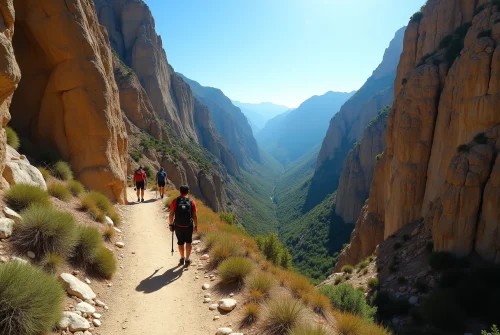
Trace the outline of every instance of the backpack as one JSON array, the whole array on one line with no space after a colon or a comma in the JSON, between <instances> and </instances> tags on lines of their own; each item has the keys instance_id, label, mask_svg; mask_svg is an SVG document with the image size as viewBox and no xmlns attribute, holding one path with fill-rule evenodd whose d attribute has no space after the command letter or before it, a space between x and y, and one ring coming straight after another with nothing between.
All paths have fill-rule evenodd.
<instances>
[{"instance_id":1,"label":"backpack","mask_svg":"<svg viewBox=\"0 0 500 335\"><path fill-rule=\"evenodd\" d=\"M135 173L135 180L138 182L142 182L143 180L143 175L142 170L136 170Z\"/></svg>"},{"instance_id":2,"label":"backpack","mask_svg":"<svg viewBox=\"0 0 500 335\"><path fill-rule=\"evenodd\" d=\"M165 181L167 174L165 171L161 171L157 173L157 178L159 182L165 182Z\"/></svg>"},{"instance_id":3,"label":"backpack","mask_svg":"<svg viewBox=\"0 0 500 335\"><path fill-rule=\"evenodd\" d=\"M182 227L184 228L192 226L192 200L189 198L180 196L176 200L175 218L175 222L176 226Z\"/></svg>"}]
</instances>

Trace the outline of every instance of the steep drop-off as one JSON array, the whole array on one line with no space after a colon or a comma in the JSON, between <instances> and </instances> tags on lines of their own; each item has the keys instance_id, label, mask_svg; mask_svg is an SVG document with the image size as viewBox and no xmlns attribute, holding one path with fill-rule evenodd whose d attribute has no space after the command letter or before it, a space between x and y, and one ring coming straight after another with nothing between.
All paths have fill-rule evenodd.
<instances>
[{"instance_id":1,"label":"steep drop-off","mask_svg":"<svg viewBox=\"0 0 500 335\"><path fill-rule=\"evenodd\" d=\"M381 109L393 102L393 85L399 57L403 48L402 46L405 27L397 31L385 52L382 61L372 75L354 96L345 103L340 110L331 120L319 154L316 169L310 189L306 205L309 209L320 202L329 194L333 193L339 185L339 178L344 164L344 160L355 142L361 138L364 130Z\"/></svg>"},{"instance_id":2,"label":"steep drop-off","mask_svg":"<svg viewBox=\"0 0 500 335\"><path fill-rule=\"evenodd\" d=\"M421 19L411 21L405 34L404 49L396 76L393 108L389 116L386 136L387 148L377 165L368 203L356 225L349 247L341 255L337 268L347 263L354 263L374 250L377 244L402 227L423 217L427 228L432 231L435 250L452 252L462 256L475 251L487 260L497 261L499 212L496 180L497 166L499 114L496 109L500 101L500 50L498 46L500 39L500 15L498 6L482 1L475 3L470 1L430 0L423 9Z\"/></svg>"},{"instance_id":3,"label":"steep drop-off","mask_svg":"<svg viewBox=\"0 0 500 335\"><path fill-rule=\"evenodd\" d=\"M39 145L56 148L65 160L70 162L76 177L84 183L87 187L101 191L111 198L121 203L126 201L125 186L127 163L127 135L121 115L118 91L113 75L112 54L106 31L98 22L93 1L85 0L74 2L59 0L44 1L26 0L15 0L14 5L16 14L15 33L13 41L15 53L22 75L22 79L13 97L11 109L13 127L24 137Z\"/></svg>"}]
</instances>

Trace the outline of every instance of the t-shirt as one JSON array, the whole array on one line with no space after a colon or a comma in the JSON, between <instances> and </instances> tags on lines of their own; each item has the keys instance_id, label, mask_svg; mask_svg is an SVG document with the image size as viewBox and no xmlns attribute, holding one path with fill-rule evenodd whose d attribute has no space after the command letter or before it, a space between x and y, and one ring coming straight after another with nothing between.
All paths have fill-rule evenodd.
<instances>
[{"instance_id":1,"label":"t-shirt","mask_svg":"<svg viewBox=\"0 0 500 335\"><path fill-rule=\"evenodd\" d=\"M146 172L143 170L139 170L142 172L139 175L138 170L137 169L134 173L134 181L139 182L146 180L147 176L146 177Z\"/></svg>"},{"instance_id":2,"label":"t-shirt","mask_svg":"<svg viewBox=\"0 0 500 335\"><path fill-rule=\"evenodd\" d=\"M157 180L160 182L165 182L167 175L166 171L159 171L157 174Z\"/></svg>"},{"instance_id":3,"label":"t-shirt","mask_svg":"<svg viewBox=\"0 0 500 335\"><path fill-rule=\"evenodd\" d=\"M171 202L170 209L171 213L174 213L176 208L176 202L177 198L176 198ZM191 201L192 203L191 210L193 214L197 212L197 210L195 202L192 198ZM182 197L186 198L189 196L187 195L181 195Z\"/></svg>"}]
</instances>

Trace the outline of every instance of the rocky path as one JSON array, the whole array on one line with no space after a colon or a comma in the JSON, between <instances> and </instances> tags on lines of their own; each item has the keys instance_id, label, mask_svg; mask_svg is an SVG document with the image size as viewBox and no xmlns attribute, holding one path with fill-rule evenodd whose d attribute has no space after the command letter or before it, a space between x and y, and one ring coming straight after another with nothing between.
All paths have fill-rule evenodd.
<instances>
[{"instance_id":1,"label":"rocky path","mask_svg":"<svg viewBox=\"0 0 500 335\"><path fill-rule=\"evenodd\" d=\"M123 267L119 272L119 278L115 279L112 292L107 302L110 308L98 333L102 335L119 334L129 335L148 334L188 334L193 335L214 333L212 315L208 312L208 306L203 303L203 293L200 280L195 279L196 266L187 269L177 265L180 257L176 247L176 242L174 236L174 256L171 255L171 234L168 229L167 217L168 213L162 210L162 202L154 200L154 192L147 192L146 202L140 204L132 203L128 206L128 216L123 228L126 232ZM129 188L129 199L135 199L134 191ZM200 256L193 252L192 259L196 262Z\"/></svg>"}]
</instances>

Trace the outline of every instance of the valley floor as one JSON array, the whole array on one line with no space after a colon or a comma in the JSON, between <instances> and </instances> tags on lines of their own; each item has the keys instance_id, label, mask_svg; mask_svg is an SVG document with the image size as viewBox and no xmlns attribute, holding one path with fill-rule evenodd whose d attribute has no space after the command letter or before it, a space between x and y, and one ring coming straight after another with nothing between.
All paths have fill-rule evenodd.
<instances>
[{"instance_id":1,"label":"valley floor","mask_svg":"<svg viewBox=\"0 0 500 335\"><path fill-rule=\"evenodd\" d=\"M162 201L154 199L156 193L147 191L146 202L140 204L133 202L128 206L128 217L123 227L126 233L123 266L114 282L107 298L110 310L105 316L103 324L95 333L100 335L121 334L125 335L152 334L190 334L194 335L212 333L225 322L226 316L221 316L221 321L213 322L214 313L209 311L208 305L203 303L204 292L201 287L204 282L204 271L196 270L196 267L184 268L178 265L179 253L174 239L174 256L171 255L171 234L168 229L168 212L164 211ZM134 190L128 189L129 200L135 198ZM198 263L199 255L193 252L192 259L194 263ZM200 279L194 279L198 275Z\"/></svg>"}]
</instances>

